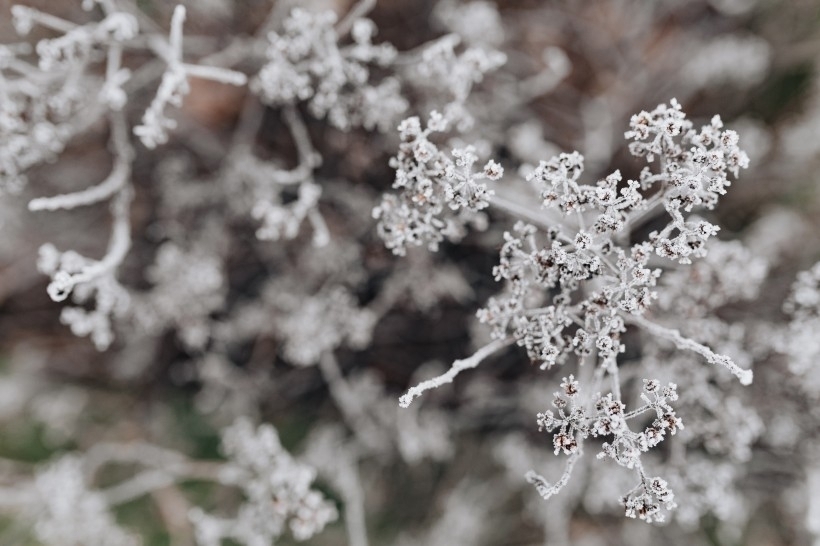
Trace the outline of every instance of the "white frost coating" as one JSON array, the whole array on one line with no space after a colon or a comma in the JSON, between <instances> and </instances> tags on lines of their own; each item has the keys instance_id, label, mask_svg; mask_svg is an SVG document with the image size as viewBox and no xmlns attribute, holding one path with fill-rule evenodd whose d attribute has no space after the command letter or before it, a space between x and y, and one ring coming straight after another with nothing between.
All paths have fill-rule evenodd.
<instances>
[{"instance_id":1,"label":"white frost coating","mask_svg":"<svg viewBox=\"0 0 820 546\"><path fill-rule=\"evenodd\" d=\"M413 400L418 397L426 391L452 382L455 377L462 371L476 367L486 358L501 349L513 343L513 339L504 339L502 340L496 340L477 350L473 355L465 359L456 360L448 371L441 375L422 382L415 386L410 388L407 393L400 397L399 405L403 408L409 407Z\"/></svg>"},{"instance_id":2,"label":"white frost coating","mask_svg":"<svg viewBox=\"0 0 820 546\"><path fill-rule=\"evenodd\" d=\"M177 4L172 17L166 59L168 65L154 99L142 118L142 124L134 127L134 133L148 149L152 149L167 142L169 130L176 128L176 121L167 117L165 113L166 105L181 107L184 96L190 92L188 77L193 77L211 80L231 85L240 86L247 82L247 77L242 73L218 67L186 64L182 62L182 29L186 14L185 6Z\"/></svg>"},{"instance_id":3,"label":"white frost coating","mask_svg":"<svg viewBox=\"0 0 820 546\"><path fill-rule=\"evenodd\" d=\"M753 371L740 368L729 356L717 354L708 347L688 338L682 336L678 330L664 327L654 323L643 317L634 316L627 319L637 325L638 325L652 334L672 342L680 349L691 350L704 357L710 363L726 367L731 373L737 377L742 385L747 386L751 384L753 380Z\"/></svg>"}]
</instances>

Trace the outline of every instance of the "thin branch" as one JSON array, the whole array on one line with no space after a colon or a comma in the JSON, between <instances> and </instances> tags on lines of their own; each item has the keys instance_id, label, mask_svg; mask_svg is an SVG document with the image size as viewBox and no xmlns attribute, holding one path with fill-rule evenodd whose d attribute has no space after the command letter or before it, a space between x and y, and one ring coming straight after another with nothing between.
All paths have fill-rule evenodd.
<instances>
[{"instance_id":1,"label":"thin branch","mask_svg":"<svg viewBox=\"0 0 820 546\"><path fill-rule=\"evenodd\" d=\"M561 219L551 215L551 211L544 210L539 212L500 196L497 193L489 199L490 205L508 214L514 218L522 218L540 227L548 230L557 226L568 229L573 235L578 231L570 226ZM559 232L559 238L569 243L573 243L573 239Z\"/></svg>"},{"instance_id":2,"label":"thin branch","mask_svg":"<svg viewBox=\"0 0 820 546\"><path fill-rule=\"evenodd\" d=\"M181 65L187 76L215 81L229 85L241 86L247 83L247 75L230 69L215 66L197 65L183 63Z\"/></svg>"},{"instance_id":3,"label":"thin branch","mask_svg":"<svg viewBox=\"0 0 820 546\"><path fill-rule=\"evenodd\" d=\"M579 443L579 449L571 454L568 458L565 465L564 471L558 481L552 485L541 475L532 470L528 471L525 475L526 481L535 486L540 496L545 500L560 492L563 488L568 483L575 465L583 453Z\"/></svg>"},{"instance_id":4,"label":"thin branch","mask_svg":"<svg viewBox=\"0 0 820 546\"><path fill-rule=\"evenodd\" d=\"M422 382L408 390L407 393L400 397L399 405L403 408L409 407L413 400L418 397L426 391L452 382L461 371L477 367L484 359L505 347L510 345L515 341L511 337L494 341L477 350L473 355L465 359L456 360L448 371L443 374L428 380Z\"/></svg>"},{"instance_id":5,"label":"thin branch","mask_svg":"<svg viewBox=\"0 0 820 546\"><path fill-rule=\"evenodd\" d=\"M109 198L126 186L131 174L131 162L133 158L133 151L128 140L127 126L122 114L112 114L110 118L111 122L111 141L116 155L114 167L108 177L101 183L77 192L49 197L33 199L28 205L29 210L34 211L68 209L94 204Z\"/></svg>"},{"instance_id":6,"label":"thin branch","mask_svg":"<svg viewBox=\"0 0 820 546\"><path fill-rule=\"evenodd\" d=\"M28 204L29 211L52 211L60 209L66 210L93 204L109 198L123 187L130 173L130 164L117 159L114 168L108 177L101 183L78 192L48 197L34 199Z\"/></svg>"},{"instance_id":7,"label":"thin branch","mask_svg":"<svg viewBox=\"0 0 820 546\"><path fill-rule=\"evenodd\" d=\"M19 5L15 5L11 7L11 11L14 18L23 19L27 18L31 23L35 23L41 26L63 33L67 33L77 28L78 25L63 19L30 7Z\"/></svg>"},{"instance_id":8,"label":"thin branch","mask_svg":"<svg viewBox=\"0 0 820 546\"><path fill-rule=\"evenodd\" d=\"M330 243L330 233L327 225L323 217L318 208L311 208L306 215L312 226L313 230L312 244L316 247L323 247Z\"/></svg>"},{"instance_id":9,"label":"thin branch","mask_svg":"<svg viewBox=\"0 0 820 546\"><path fill-rule=\"evenodd\" d=\"M96 444L89 448L84 457L85 471L91 479L96 471L106 464L119 463L138 463L145 466L151 466L160 468L178 465L186 460L184 456L176 451L164 448L145 442L112 443L105 442Z\"/></svg>"},{"instance_id":10,"label":"thin branch","mask_svg":"<svg viewBox=\"0 0 820 546\"><path fill-rule=\"evenodd\" d=\"M338 480L345 505L344 513L346 528L350 546L369 546L366 525L365 496L355 459L351 460L349 465L343 466L340 470L341 475Z\"/></svg>"},{"instance_id":11,"label":"thin branch","mask_svg":"<svg viewBox=\"0 0 820 546\"><path fill-rule=\"evenodd\" d=\"M753 374L752 370L742 369L728 356L715 353L712 349L691 339L682 336L678 330L667 328L652 322L641 316L628 315L624 314L623 317L626 321L638 326L659 337L667 340L673 343L677 348L681 349L690 350L704 357L710 363L726 367L731 373L737 377L742 385L751 385L753 378Z\"/></svg>"},{"instance_id":12,"label":"thin branch","mask_svg":"<svg viewBox=\"0 0 820 546\"><path fill-rule=\"evenodd\" d=\"M173 485L179 481L188 480L196 480L219 481L219 471L226 465L215 462L192 462L184 461L179 464L166 468L152 469L139 473L131 478L106 489L102 492L109 504L116 505L125 503L157 490Z\"/></svg>"},{"instance_id":13,"label":"thin branch","mask_svg":"<svg viewBox=\"0 0 820 546\"><path fill-rule=\"evenodd\" d=\"M181 62L182 54L182 38L183 26L186 16L186 8L180 4L175 7L172 17L169 38L169 45L170 53L169 64L176 62Z\"/></svg>"},{"instance_id":14,"label":"thin branch","mask_svg":"<svg viewBox=\"0 0 820 546\"><path fill-rule=\"evenodd\" d=\"M165 471L157 470L151 470L138 474L134 477L121 483L104 490L102 493L107 503L112 506L122 504L134 499L138 498L155 490L170 486L176 482L175 477Z\"/></svg>"}]
</instances>

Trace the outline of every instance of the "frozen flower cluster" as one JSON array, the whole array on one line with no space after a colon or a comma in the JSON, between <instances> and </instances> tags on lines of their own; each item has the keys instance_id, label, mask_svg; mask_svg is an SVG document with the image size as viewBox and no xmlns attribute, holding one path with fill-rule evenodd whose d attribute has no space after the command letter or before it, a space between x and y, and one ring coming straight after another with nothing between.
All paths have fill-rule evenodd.
<instances>
[{"instance_id":1,"label":"frozen flower cluster","mask_svg":"<svg viewBox=\"0 0 820 546\"><path fill-rule=\"evenodd\" d=\"M146 273L153 286L152 290L143 295L135 297L132 312L136 324L144 331L154 333L173 326L186 346L202 350L210 337L208 317L211 313L221 308L224 302L224 277L219 259L202 249L193 249L187 252L172 243L167 243L159 249L155 263Z\"/></svg>"},{"instance_id":2,"label":"frozen flower cluster","mask_svg":"<svg viewBox=\"0 0 820 546\"><path fill-rule=\"evenodd\" d=\"M663 515L659 513L659 507L651 502L657 498L669 511L676 506L672 500L675 496L668 490L666 481L659 477L647 478L640 456L662 442L667 434L673 436L684 427L682 421L669 403L678 400L677 387L674 382L662 387L657 380L644 380L643 391L640 396L642 405L629 411L622 402L609 393L605 396L596 395L590 408L585 397L580 396L579 382L572 375L564 378L561 384L562 391L556 392L552 404L558 413L550 410L537 414L538 430L552 432L555 455L562 453L569 456L563 477L551 487L545 478L533 472L528 473L527 480L535 485L540 495L546 499L559 492L566 484L575 461L583 452L583 442L590 437L612 438L602 444L598 458L611 458L618 464L637 473L639 484L622 498L627 516L640 518L648 522L663 521ZM631 431L628 420L646 420L646 413L653 418L645 428L639 432Z\"/></svg>"},{"instance_id":3,"label":"frozen flower cluster","mask_svg":"<svg viewBox=\"0 0 820 546\"><path fill-rule=\"evenodd\" d=\"M404 255L408 247L424 245L434 252L444 239L457 240L462 236L465 224L479 222L481 211L488 207L493 192L487 188L486 181L500 180L505 170L496 161L490 160L477 172L474 166L479 160L475 147L469 146L442 151L429 137L438 133L446 133L449 119L434 110L423 128L419 117L406 118L399 126L399 133L402 140L398 153L389 163L397 171L393 186L400 194L386 194L381 204L373 209L373 216L379 221L377 229L386 244L395 254Z\"/></svg>"},{"instance_id":4,"label":"frozen flower cluster","mask_svg":"<svg viewBox=\"0 0 820 546\"><path fill-rule=\"evenodd\" d=\"M281 319L280 330L284 339L284 352L290 361L297 365L306 366L316 364L324 352L333 350L343 344L356 348L366 347L369 342L376 317L370 310L360 308L349 292L340 289L326 294L321 293L309 298L297 298L283 294L277 298L277 305Z\"/></svg>"},{"instance_id":5,"label":"frozen flower cluster","mask_svg":"<svg viewBox=\"0 0 820 546\"><path fill-rule=\"evenodd\" d=\"M400 92L400 81L394 77L383 78L378 84L370 84L371 72L368 66L387 67L396 60L397 52L389 43L373 44L372 40L376 33L376 26L370 19L360 18L348 25L346 21L338 22L335 13L331 11L314 13L298 8L293 10L284 22L282 33L272 32L268 34L267 62L252 83L252 88L265 103L276 106L308 101L310 113L318 118L327 118L332 125L343 130L359 126L384 130L391 125L393 119L407 109L407 103ZM348 31L352 42L348 45L340 45L340 40ZM341 29L342 24L350 27Z\"/></svg>"},{"instance_id":6,"label":"frozen flower cluster","mask_svg":"<svg viewBox=\"0 0 820 546\"><path fill-rule=\"evenodd\" d=\"M674 100L633 116L626 135L631 153L648 161L638 180L626 180L618 170L593 185L581 183L585 159L576 151L543 161L526 177L540 196L542 208L556 211L539 225L518 220L512 232L505 232L498 265L492 270L496 280L505 282L504 295L494 297L477 313L480 321L490 326L494 341L466 360L457 361L448 373L415 386L400 401L404 407L424 391L450 381L459 371L477 365L482 359L512 342L525 349L529 360L545 371L555 366L576 366L581 380L566 376L553 402L557 414L550 410L538 414L539 429L553 431L554 452L570 456L562 478L552 486L536 473L527 477L547 499L565 485L588 437L609 437L600 454L637 473L641 483L623 498L627 516L660 522L659 506L675 507L664 479L646 477L641 455L683 428L683 422L669 403L678 399L675 382L663 387L654 379L645 379L639 407L629 410L622 396L618 357L626 351L624 337L633 326L681 350L693 351L710 363L724 367L746 385L752 382L752 370L741 368L728 354L718 354L705 345L658 321L655 305L664 270L684 272L694 259L706 257L709 242L719 227L691 215L695 207L711 209L749 159L738 146L738 134L724 129L719 116L697 131ZM443 155L427 139L431 123L423 132L417 119L399 127L405 143L410 136L412 145L406 153L408 169ZM411 203L428 202L420 188L430 188L429 178L441 175L441 171L404 171L402 162L394 160L401 196ZM665 212L668 225L629 245L627 235L643 217ZM389 248L402 250L407 241L424 241L423 236L397 236L397 230L385 229L382 221L381 232ZM640 431L631 431L626 420L654 413L654 419ZM479 210L493 205L492 194L472 209ZM760 281L766 269L762 264L750 273ZM612 391L603 396L598 392L609 381ZM433 250L441 238L428 235ZM665 260L652 267L649 262L656 257ZM484 171L491 172L496 164L490 161ZM731 300L731 291L717 291ZM445 201L455 193L444 190ZM579 397L583 389L593 390ZM441 204L431 212L441 212ZM657 171L650 167L657 160Z\"/></svg>"}]
</instances>

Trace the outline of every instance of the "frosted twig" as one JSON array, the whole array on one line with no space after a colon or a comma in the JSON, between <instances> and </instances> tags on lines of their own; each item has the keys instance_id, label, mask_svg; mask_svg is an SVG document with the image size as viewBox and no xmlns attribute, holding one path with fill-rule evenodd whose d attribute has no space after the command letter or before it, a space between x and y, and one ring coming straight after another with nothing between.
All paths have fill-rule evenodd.
<instances>
[{"instance_id":1,"label":"frosted twig","mask_svg":"<svg viewBox=\"0 0 820 546\"><path fill-rule=\"evenodd\" d=\"M426 391L452 382L453 380L461 371L477 367L484 359L505 347L510 345L514 342L514 338L508 338L496 340L479 349L471 356L465 359L456 360L448 371L443 374L422 382L415 386L410 388L407 393L400 397L399 405L403 408L409 407L413 400L418 397Z\"/></svg>"},{"instance_id":2,"label":"frosted twig","mask_svg":"<svg viewBox=\"0 0 820 546\"><path fill-rule=\"evenodd\" d=\"M186 17L186 8L180 4L175 7L172 17L169 38L169 44L172 57L176 60L180 60L182 53L182 30L184 21Z\"/></svg>"},{"instance_id":3,"label":"frosted twig","mask_svg":"<svg viewBox=\"0 0 820 546\"><path fill-rule=\"evenodd\" d=\"M560 218L556 218L551 211L535 211L496 194L489 199L490 205L509 214L514 217L522 218L525 220L545 229L550 229L558 226L567 227L565 223Z\"/></svg>"},{"instance_id":4,"label":"frosted twig","mask_svg":"<svg viewBox=\"0 0 820 546\"><path fill-rule=\"evenodd\" d=\"M574 467L577 461L582 455L582 451L579 443L579 449L569 456L566 461L564 471L559 480L552 485L541 475L532 470L529 471L524 475L527 482L534 485L539 494L544 500L548 500L552 496L558 493L568 482Z\"/></svg>"},{"instance_id":5,"label":"frosted twig","mask_svg":"<svg viewBox=\"0 0 820 546\"><path fill-rule=\"evenodd\" d=\"M71 209L81 206L90 205L107 199L123 188L128 181L131 173L131 163L133 156L133 151L128 140L126 123L122 115L111 115L111 139L116 156L114 166L111 173L102 183L77 192L50 197L37 198L29 202L28 208L32 211Z\"/></svg>"},{"instance_id":6,"label":"frosted twig","mask_svg":"<svg viewBox=\"0 0 820 546\"><path fill-rule=\"evenodd\" d=\"M123 189L112 203L111 207L114 218L112 233L106 256L100 261L98 265L101 272L113 269L121 263L130 248L131 241L130 220L129 207L133 196L133 192L130 187Z\"/></svg>"},{"instance_id":7,"label":"frosted twig","mask_svg":"<svg viewBox=\"0 0 820 546\"><path fill-rule=\"evenodd\" d=\"M112 463L139 463L146 466L152 466L165 468L185 462L185 457L178 452L148 443L147 442L114 443L106 442L93 445L86 453L84 459L84 470L91 477L102 466Z\"/></svg>"},{"instance_id":8,"label":"frosted twig","mask_svg":"<svg viewBox=\"0 0 820 546\"><path fill-rule=\"evenodd\" d=\"M325 247L330 241L330 235L329 230L323 216L317 208L312 208L307 212L307 217L313 228L313 233L312 242L315 247Z\"/></svg>"},{"instance_id":9,"label":"frosted twig","mask_svg":"<svg viewBox=\"0 0 820 546\"><path fill-rule=\"evenodd\" d=\"M84 471L89 481L93 480L96 473L105 465L119 463L134 463L150 468L103 491L108 503L115 505L124 503L156 490L173 484L182 479L196 479L208 481L219 481L219 474L225 463L206 461L193 461L178 452L143 442L107 443L97 444L91 447L84 458Z\"/></svg>"},{"instance_id":10,"label":"frosted twig","mask_svg":"<svg viewBox=\"0 0 820 546\"><path fill-rule=\"evenodd\" d=\"M731 373L737 377L742 385L751 385L753 378L753 370L741 369L729 356L717 354L708 347L693 340L682 336L678 330L667 328L652 322L641 316L628 315L624 314L624 320L633 324L641 327L654 335L672 342L680 349L690 350L704 357L710 363L726 367Z\"/></svg>"},{"instance_id":11,"label":"frosted twig","mask_svg":"<svg viewBox=\"0 0 820 546\"><path fill-rule=\"evenodd\" d=\"M165 471L159 470L151 470L138 474L134 477L109 488L102 492L108 504L113 506L121 504L140 497L152 491L172 485L176 481L173 475Z\"/></svg>"},{"instance_id":12,"label":"frosted twig","mask_svg":"<svg viewBox=\"0 0 820 546\"><path fill-rule=\"evenodd\" d=\"M80 206L89 205L105 200L122 188L130 173L130 164L117 159L111 173L102 183L74 193L34 199L27 205L30 211L52 211L60 209L72 209Z\"/></svg>"},{"instance_id":13,"label":"frosted twig","mask_svg":"<svg viewBox=\"0 0 820 546\"><path fill-rule=\"evenodd\" d=\"M179 107L182 103L183 98L189 91L188 77L190 76L238 86L246 84L247 78L243 73L219 67L186 64L182 62L182 27L185 19L186 11L184 6L178 4L173 13L166 55L167 67L155 97L143 116L141 125L135 127L134 132L148 149L166 143L168 138L168 131L176 127L176 122L165 115L165 109L168 104Z\"/></svg>"},{"instance_id":14,"label":"frosted twig","mask_svg":"<svg viewBox=\"0 0 820 546\"><path fill-rule=\"evenodd\" d=\"M334 480L337 485L343 498L345 507L344 514L346 529L350 546L369 546L366 527L365 495L355 456L347 457L341 456Z\"/></svg>"},{"instance_id":15,"label":"frosted twig","mask_svg":"<svg viewBox=\"0 0 820 546\"><path fill-rule=\"evenodd\" d=\"M71 274L61 270L48 285L47 290L53 301L64 301L77 285L90 282L112 273L122 262L129 250L131 245L130 219L129 208L133 195L133 191L130 186L125 186L116 196L111 205L112 214L114 218L111 238L109 242L107 253L102 259L86 266L76 273Z\"/></svg>"}]
</instances>

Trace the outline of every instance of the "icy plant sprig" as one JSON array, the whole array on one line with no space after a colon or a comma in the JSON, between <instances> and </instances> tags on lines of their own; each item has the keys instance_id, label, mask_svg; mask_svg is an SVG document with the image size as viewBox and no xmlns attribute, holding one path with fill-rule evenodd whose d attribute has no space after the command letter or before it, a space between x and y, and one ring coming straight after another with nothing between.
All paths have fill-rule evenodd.
<instances>
[{"instance_id":1,"label":"icy plant sprig","mask_svg":"<svg viewBox=\"0 0 820 546\"><path fill-rule=\"evenodd\" d=\"M481 211L487 207L493 192L487 188L486 181L499 180L503 175L504 169L493 160L489 160L480 171L476 172L474 166L479 161L474 146L459 147L443 150L429 137L447 131L449 119L434 110L423 129L419 117L408 118L399 125L400 142L398 154L390 160L390 165L397 171L393 187L400 191L400 195L384 194L381 204L372 211L378 222L377 230L388 248L398 255L404 255L408 246L424 245L434 252L444 239L459 240L465 223L477 221Z\"/></svg>"},{"instance_id":2,"label":"icy plant sprig","mask_svg":"<svg viewBox=\"0 0 820 546\"><path fill-rule=\"evenodd\" d=\"M597 393L608 376L612 392L605 398L591 398L569 405L562 397L559 418L546 414L539 418L542 428L557 428L555 450L569 455L568 470L575 464L584 438L611 433L616 439L605 444L603 453L625 467L638 469L642 483L624 499L627 514L651 521L659 518L652 498L672 507L671 497L652 484L643 472L639 455L658 443L669 429L673 434L681 424L670 408L657 401L658 420L643 433L629 433L625 423L617 356L626 350L621 338L632 325L678 349L692 351L713 364L725 367L745 385L751 383L753 373L703 344L682 335L679 330L655 321L652 310L662 269L649 267L656 255L669 270L706 255L706 243L720 228L690 214L695 207L713 208L730 183L729 177L748 165L747 155L739 149L737 133L723 129L719 116L697 131L673 98L670 104L633 116L627 133L632 154L660 164L655 172L648 165L637 180L624 181L618 170L593 185L582 184L583 157L576 152L545 160L526 177L538 191L543 208L557 210L562 218L553 223L530 212L524 218L539 224L517 222L513 232L507 232L493 276L506 284L505 292L478 312L479 320L491 327L494 340L469 358L456 361L448 372L411 388L399 401L403 408L427 390L452 381L454 377L513 342L526 349L529 359L544 369L576 363L586 388ZM388 247L401 254L406 244L426 242L434 250L443 236L442 205L455 196L449 185L446 158L426 137L437 125L434 117L424 131L413 117L400 126L403 147L393 164L397 169L396 186L403 193L387 196L376 212L380 231ZM670 218L665 228L650 233L647 240L626 244L630 230L646 218L663 212ZM515 214L518 210L488 194L473 211L497 205L502 211ZM540 477L530 477L545 497L558 490ZM621 409L600 417L588 413L590 407ZM634 416L654 406L644 406Z\"/></svg>"},{"instance_id":3,"label":"icy plant sprig","mask_svg":"<svg viewBox=\"0 0 820 546\"><path fill-rule=\"evenodd\" d=\"M142 123L134 128L134 133L147 148L154 148L168 141L168 131L176 128L176 121L167 117L165 110L168 105L180 107L184 97L190 90L188 78L193 77L205 79L236 86L244 85L248 78L242 73L218 67L188 64L183 62L182 37L182 29L186 13L185 6L177 5L172 16L170 33L165 56L167 68L163 76L156 95L142 119Z\"/></svg>"},{"instance_id":4,"label":"icy plant sprig","mask_svg":"<svg viewBox=\"0 0 820 546\"><path fill-rule=\"evenodd\" d=\"M125 48L144 49L141 38L148 38L149 47L166 59L168 66L157 97L134 132L150 148L167 138L166 130L174 124L163 115L165 104L181 98L187 88L187 77L199 77L240 85L246 80L244 74L220 68L182 63L182 25L186 11L179 5L174 13L169 44L157 36L141 36L137 17L128 11L128 7L105 1L99 3L104 16L101 21L78 25L25 6L13 6L12 12L16 29L24 35L36 24L58 33L59 37L40 39L34 48L38 59L36 67L16 58L23 48L3 48L5 62L0 67L0 94L9 99L9 123L2 123L0 131L9 133L9 146L0 146L0 178L11 179L10 184L19 186L23 178L22 170L61 152L67 139L95 123L107 111L114 164L110 175L100 183L72 193L34 199L28 204L31 211L70 210L109 201L112 215L112 234L105 257L98 259L89 258L72 251L60 252L51 244L42 245L38 268L52 278L48 288L49 297L59 302L71 296L78 306L63 308L60 319L78 336L90 336L97 349L105 350L113 341L113 319L124 317L130 306L130 294L116 279L117 270L131 247L130 206L133 194L130 178L135 153L129 140L130 129L124 108L128 99L124 86L130 82L131 72L122 66ZM105 79L100 86L90 67L100 59L100 49L105 53ZM23 76L13 80L4 79L2 72L6 68ZM97 101L88 99L90 87L100 88ZM27 80L40 85L44 89L16 85ZM14 161L2 161L7 151L14 157ZM83 5L89 10L93 3Z\"/></svg>"},{"instance_id":5,"label":"icy plant sprig","mask_svg":"<svg viewBox=\"0 0 820 546\"><path fill-rule=\"evenodd\" d=\"M286 106L283 110L284 121L291 134L298 155L299 163L295 168L286 170L269 161L263 161L254 156L249 146L241 145L237 146L229 163L229 170L232 184L240 184L253 200L249 215L262 223L255 234L262 240L291 240L297 236L306 221L313 229L312 243L319 248L330 243L330 234L318 206L323 187L315 180L314 170L321 165L321 157L314 147L302 116L293 106ZM289 203L284 203L284 193L288 190L295 190L297 198Z\"/></svg>"},{"instance_id":6,"label":"icy plant sprig","mask_svg":"<svg viewBox=\"0 0 820 546\"><path fill-rule=\"evenodd\" d=\"M370 66L386 68L392 64L398 53L389 43L374 44L372 40L376 33L376 24L354 12L338 24L336 14L331 11L313 13L297 7L285 19L281 33L273 32L268 33L267 61L251 83L251 88L265 103L273 106L294 105L299 102L307 101L309 111L317 118L327 118L330 124L342 130L360 126L369 129L387 130L407 108L407 102L401 94L399 79L389 75L376 84L371 82ZM349 31L352 42L342 46L341 41Z\"/></svg>"},{"instance_id":7,"label":"icy plant sprig","mask_svg":"<svg viewBox=\"0 0 820 546\"><path fill-rule=\"evenodd\" d=\"M90 205L110 199L110 208L112 215L112 232L107 251L104 257L98 260L83 256L73 251L59 252L52 244L45 244L40 249L38 269L52 278L46 291L54 302L65 301L71 294L76 303L83 304L93 300L95 307L90 311L81 306L63 308L60 321L70 326L74 334L80 336L88 335L99 350L105 350L114 339L112 319L124 315L129 306L130 296L116 279L117 270L131 247L130 204L134 193L130 183L131 169L134 153L129 141L125 119L120 112L112 112L109 117L111 122L111 141L115 158L112 173L101 183L78 192L33 200L29 204L29 208L34 211L70 210L77 207Z\"/></svg>"},{"instance_id":8,"label":"icy plant sprig","mask_svg":"<svg viewBox=\"0 0 820 546\"><path fill-rule=\"evenodd\" d=\"M535 486L541 496L546 500L559 492L568 482L576 462L583 452L584 440L590 437L612 438L602 444L598 458L610 458L621 466L635 471L639 479L639 485L623 497L628 516L643 519L649 522L663 520L663 515L658 513L659 508L649 510L647 505L653 496L665 503L668 510L674 508L673 495L666 487L665 479L647 477L640 456L661 443L668 433L674 436L684 425L670 404L678 398L677 387L674 382L662 387L657 380L644 380L644 387L640 398L644 404L628 412L624 404L610 393L605 396L595 395L592 406L582 397L579 382L571 375L564 378L561 384L561 391L555 393L553 403L556 413L549 409L537 415L538 430L553 432L553 442L555 454L562 453L569 456L563 474L554 484L550 484L544 477L530 470L526 476L527 481ZM645 419L645 414L653 415L653 419L648 426L637 432L630 429L629 421ZM635 497L638 490L644 491Z\"/></svg>"},{"instance_id":9,"label":"icy plant sprig","mask_svg":"<svg viewBox=\"0 0 820 546\"><path fill-rule=\"evenodd\" d=\"M11 6L12 21L19 34L27 35L36 24L58 33L57 37L40 39L32 49L37 57L35 64L25 60L31 50L26 43L0 47L0 135L4 144L0 149L0 186L5 190L18 191L26 181L25 171L42 162L52 160L61 152L70 138L92 126L110 110L121 111L127 99L123 86L130 80L131 72L121 66L124 47L131 47L140 32L135 16L104 2L104 17L100 21L79 25L25 6ZM90 68L100 60L100 49L105 52L106 65L104 80L101 85ZM53 207L64 203L52 201L44 204ZM94 192L82 198L94 199ZM103 191L114 183L98 188ZM121 176L123 167L118 165Z\"/></svg>"}]
</instances>

